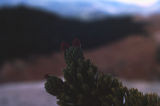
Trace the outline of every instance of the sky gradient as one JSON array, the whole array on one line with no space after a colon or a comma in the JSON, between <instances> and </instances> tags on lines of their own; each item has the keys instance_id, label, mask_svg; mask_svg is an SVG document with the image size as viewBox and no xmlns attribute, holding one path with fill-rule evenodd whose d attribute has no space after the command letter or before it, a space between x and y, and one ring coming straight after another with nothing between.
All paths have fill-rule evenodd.
<instances>
[{"instance_id":1,"label":"sky gradient","mask_svg":"<svg viewBox=\"0 0 160 106\"><path fill-rule=\"evenodd\" d=\"M61 15L68 16L77 16L86 19L94 15L92 14L101 15L111 15L130 14L138 14L147 15L155 13L160 13L160 0L0 0L0 7L6 6L13 6L22 4L24 5L36 7L51 11L51 12L55 12Z\"/></svg>"}]
</instances>

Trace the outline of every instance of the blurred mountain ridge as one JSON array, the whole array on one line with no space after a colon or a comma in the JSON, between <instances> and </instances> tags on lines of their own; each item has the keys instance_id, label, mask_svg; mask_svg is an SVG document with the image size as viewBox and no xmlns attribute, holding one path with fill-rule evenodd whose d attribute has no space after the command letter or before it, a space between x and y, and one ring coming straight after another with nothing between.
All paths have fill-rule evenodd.
<instances>
[{"instance_id":1,"label":"blurred mountain ridge","mask_svg":"<svg viewBox=\"0 0 160 106\"><path fill-rule=\"evenodd\" d=\"M17 6L19 7L5 8L0 9L0 50L1 48L0 57L1 55L0 60L2 62L6 60L11 60L15 58L24 58L29 56L34 55L48 54L53 52L59 50L60 43L63 41L67 41L69 42L75 38L79 38L82 42L82 45L84 49L89 49L101 46L102 45L111 43L117 40L123 39L125 37L131 35L141 34L145 34L144 28L144 24L145 23L141 22L138 23L134 21L132 16L116 17L110 17L106 19L93 21L90 22L82 21L75 19L67 19L54 14L33 8L30 8L22 6Z\"/></svg>"}]
</instances>

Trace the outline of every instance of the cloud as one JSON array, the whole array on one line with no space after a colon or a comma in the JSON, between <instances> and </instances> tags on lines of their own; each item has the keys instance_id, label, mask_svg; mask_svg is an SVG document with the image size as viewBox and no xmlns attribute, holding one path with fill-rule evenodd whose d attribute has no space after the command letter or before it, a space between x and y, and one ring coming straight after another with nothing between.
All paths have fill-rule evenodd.
<instances>
[{"instance_id":1,"label":"cloud","mask_svg":"<svg viewBox=\"0 0 160 106\"><path fill-rule=\"evenodd\" d=\"M54 12L63 16L72 16L79 17L83 18L88 19L93 16L94 13L98 14L99 11L100 15L104 14L105 15L113 15L132 14L140 14L147 15L151 14L155 12L159 12L160 8L160 0L38 0L38 3L37 0L23 0L24 4L35 6Z\"/></svg>"},{"instance_id":2,"label":"cloud","mask_svg":"<svg viewBox=\"0 0 160 106\"><path fill-rule=\"evenodd\" d=\"M113 1L121 3L131 4L144 7L149 7L155 5L157 3L158 3L159 0L111 0Z\"/></svg>"},{"instance_id":3,"label":"cloud","mask_svg":"<svg viewBox=\"0 0 160 106\"><path fill-rule=\"evenodd\" d=\"M79 2L83 3L81 2L86 3L100 3L104 2L108 3L113 2L121 4L132 5L138 6L141 7L149 7L154 5L160 1L160 0L9 0L12 1L16 1L14 2L20 1L26 3L28 3L32 5L41 5L45 6L46 4L46 6L50 4L51 3L57 3L55 2L62 3L81 3Z\"/></svg>"},{"instance_id":4,"label":"cloud","mask_svg":"<svg viewBox=\"0 0 160 106\"><path fill-rule=\"evenodd\" d=\"M31 0L32 2L36 3L42 3L47 4L53 2L88 2L92 3L99 2L117 2L127 4L140 6L145 7L152 6L158 2L160 0L38 0L39 1L37 2L37 0ZM31 1L29 0L23 0L26 1Z\"/></svg>"},{"instance_id":5,"label":"cloud","mask_svg":"<svg viewBox=\"0 0 160 106\"><path fill-rule=\"evenodd\" d=\"M160 0L1 0L0 1L7 3L5 2L8 2L8 4L11 3L19 3L17 2L21 3L19 2L34 4L38 4L36 5L42 4L40 5L44 4L45 5L49 3L59 2L63 3L72 2L76 3L74 2L88 2L92 3L99 2L115 2L127 4L131 5L135 5L145 7L152 6L158 2L159 1L160 1Z\"/></svg>"},{"instance_id":6,"label":"cloud","mask_svg":"<svg viewBox=\"0 0 160 106\"><path fill-rule=\"evenodd\" d=\"M111 15L128 14L142 14L146 15L147 14L151 14L155 12L160 12L160 0L0 0L0 4L1 6L7 4L12 5L10 4L16 5L19 3L35 7L42 8L48 10L52 12L55 12L61 15L66 16L74 16L85 17L94 16L89 14L98 13L106 15L111 14Z\"/></svg>"}]
</instances>

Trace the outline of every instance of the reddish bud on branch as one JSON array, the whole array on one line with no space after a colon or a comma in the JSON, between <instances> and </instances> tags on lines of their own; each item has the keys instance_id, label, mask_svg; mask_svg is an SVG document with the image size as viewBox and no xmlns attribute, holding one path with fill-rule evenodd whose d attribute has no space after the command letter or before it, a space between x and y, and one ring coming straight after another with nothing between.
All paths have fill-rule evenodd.
<instances>
[{"instance_id":1,"label":"reddish bud on branch","mask_svg":"<svg viewBox=\"0 0 160 106\"><path fill-rule=\"evenodd\" d=\"M75 38L72 42L72 46L75 47L81 47L81 44L79 39Z\"/></svg>"},{"instance_id":2,"label":"reddish bud on branch","mask_svg":"<svg viewBox=\"0 0 160 106\"><path fill-rule=\"evenodd\" d=\"M49 78L49 74L47 74L44 76L47 80Z\"/></svg>"},{"instance_id":3,"label":"reddish bud on branch","mask_svg":"<svg viewBox=\"0 0 160 106\"><path fill-rule=\"evenodd\" d=\"M69 44L65 42L62 42L61 45L61 50L65 51L65 50L69 48Z\"/></svg>"}]
</instances>

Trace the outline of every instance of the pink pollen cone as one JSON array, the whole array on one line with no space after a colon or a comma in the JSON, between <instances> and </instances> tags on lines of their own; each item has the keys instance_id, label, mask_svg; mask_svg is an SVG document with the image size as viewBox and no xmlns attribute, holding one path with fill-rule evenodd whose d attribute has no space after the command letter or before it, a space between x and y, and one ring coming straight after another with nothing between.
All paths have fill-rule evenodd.
<instances>
[{"instance_id":1,"label":"pink pollen cone","mask_svg":"<svg viewBox=\"0 0 160 106\"><path fill-rule=\"evenodd\" d=\"M79 39L75 38L72 42L72 46L75 47L81 47L81 44Z\"/></svg>"},{"instance_id":2,"label":"pink pollen cone","mask_svg":"<svg viewBox=\"0 0 160 106\"><path fill-rule=\"evenodd\" d=\"M62 42L61 45L61 50L65 51L65 50L69 48L69 44L65 42Z\"/></svg>"}]
</instances>

